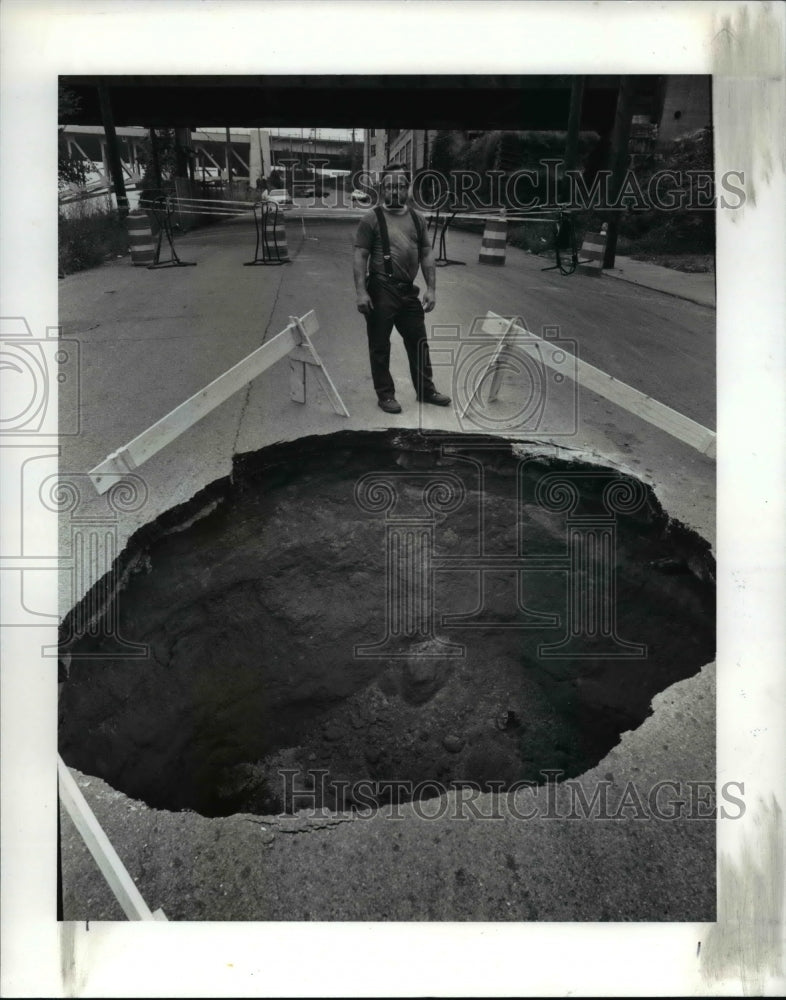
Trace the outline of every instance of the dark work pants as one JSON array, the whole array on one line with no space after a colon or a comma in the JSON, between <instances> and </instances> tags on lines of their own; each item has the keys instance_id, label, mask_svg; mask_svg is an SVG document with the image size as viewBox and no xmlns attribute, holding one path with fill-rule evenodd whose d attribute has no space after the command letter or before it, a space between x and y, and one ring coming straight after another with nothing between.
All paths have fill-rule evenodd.
<instances>
[{"instance_id":1,"label":"dark work pants","mask_svg":"<svg viewBox=\"0 0 786 1000\"><path fill-rule=\"evenodd\" d=\"M420 397L434 389L423 308L418 298L418 288L414 285L398 285L381 276L371 275L367 283L367 288L373 304L371 315L366 317L366 322L372 378L378 398L395 395L395 386L389 369L390 355L390 338L394 325L402 337L407 352L410 372L416 395Z\"/></svg>"}]
</instances>

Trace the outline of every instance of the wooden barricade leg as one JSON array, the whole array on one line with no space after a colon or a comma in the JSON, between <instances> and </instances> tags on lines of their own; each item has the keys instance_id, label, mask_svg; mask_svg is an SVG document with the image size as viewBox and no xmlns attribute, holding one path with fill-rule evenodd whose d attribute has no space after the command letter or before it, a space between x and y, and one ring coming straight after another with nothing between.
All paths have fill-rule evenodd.
<instances>
[{"instance_id":1,"label":"wooden barricade leg","mask_svg":"<svg viewBox=\"0 0 786 1000\"><path fill-rule=\"evenodd\" d=\"M62 759L58 755L58 772L59 798L94 859L112 891L129 920L168 920L161 909L152 913L86 801L74 779Z\"/></svg>"},{"instance_id":2,"label":"wooden barricade leg","mask_svg":"<svg viewBox=\"0 0 786 1000\"><path fill-rule=\"evenodd\" d=\"M299 318L292 316L289 321L294 324L301 338L300 346L291 352L291 384L293 388L292 398L304 403L306 398L305 377L306 365L310 365L318 382L328 398L335 412L340 415L350 416L324 365L318 355L302 322ZM297 397L295 393L295 383L297 379Z\"/></svg>"},{"instance_id":3,"label":"wooden barricade leg","mask_svg":"<svg viewBox=\"0 0 786 1000\"><path fill-rule=\"evenodd\" d=\"M306 362L297 358L291 353L289 357L290 375L290 395L292 400L299 403L305 404L306 400Z\"/></svg>"},{"instance_id":4,"label":"wooden barricade leg","mask_svg":"<svg viewBox=\"0 0 786 1000\"><path fill-rule=\"evenodd\" d=\"M465 416L476 397L478 397L483 386L490 374L492 378L488 401L490 402L496 399L500 388L503 375L503 363L508 354L507 343L507 337L515 322L515 317L512 317L497 344L495 350L486 368L469 397L460 416Z\"/></svg>"}]
</instances>

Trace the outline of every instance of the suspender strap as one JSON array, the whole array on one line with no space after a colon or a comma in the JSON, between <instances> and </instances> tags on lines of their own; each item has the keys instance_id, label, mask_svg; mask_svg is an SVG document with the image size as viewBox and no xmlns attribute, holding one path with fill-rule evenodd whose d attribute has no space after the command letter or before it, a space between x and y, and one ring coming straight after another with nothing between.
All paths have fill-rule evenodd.
<instances>
[{"instance_id":1,"label":"suspender strap","mask_svg":"<svg viewBox=\"0 0 786 1000\"><path fill-rule=\"evenodd\" d=\"M422 224L420 219L411 207L409 211L413 221L417 235L418 241L418 255L420 259L420 250L423 237Z\"/></svg>"},{"instance_id":2,"label":"suspender strap","mask_svg":"<svg viewBox=\"0 0 786 1000\"><path fill-rule=\"evenodd\" d=\"M385 272L388 278L393 279L393 272L389 236L384 210L379 206L374 209L376 217L377 217L382 247ZM411 207L408 212L411 215L418 239L418 256L420 259L420 246L423 237L421 221Z\"/></svg>"},{"instance_id":3,"label":"suspender strap","mask_svg":"<svg viewBox=\"0 0 786 1000\"><path fill-rule=\"evenodd\" d=\"M380 207L376 207L375 212L378 222L382 245L384 266L387 277L393 279L393 273L389 237L388 231L383 209Z\"/></svg>"}]
</instances>

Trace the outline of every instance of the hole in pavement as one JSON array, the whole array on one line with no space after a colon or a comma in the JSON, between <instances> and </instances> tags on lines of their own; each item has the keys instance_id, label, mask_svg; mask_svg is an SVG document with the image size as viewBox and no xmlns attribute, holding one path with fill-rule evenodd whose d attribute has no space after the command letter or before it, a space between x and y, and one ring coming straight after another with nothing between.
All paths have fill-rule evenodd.
<instances>
[{"instance_id":1,"label":"hole in pavement","mask_svg":"<svg viewBox=\"0 0 786 1000\"><path fill-rule=\"evenodd\" d=\"M663 512L651 489L612 469L519 454L521 447L497 439L466 437L446 444L435 435L391 431L315 436L236 457L232 478L218 481L136 533L108 575L71 611L61 630L61 648L72 656L60 699L60 749L67 763L156 808L193 810L208 816L289 811L313 805L335 808L434 795L454 782L476 782L484 789L501 790L522 779L542 783L546 768L574 777L596 764L626 732L644 721L655 693L695 673L714 656L714 563L706 542ZM123 659L127 643L147 644L147 656ZM102 601L88 628L79 626Z\"/></svg>"}]
</instances>

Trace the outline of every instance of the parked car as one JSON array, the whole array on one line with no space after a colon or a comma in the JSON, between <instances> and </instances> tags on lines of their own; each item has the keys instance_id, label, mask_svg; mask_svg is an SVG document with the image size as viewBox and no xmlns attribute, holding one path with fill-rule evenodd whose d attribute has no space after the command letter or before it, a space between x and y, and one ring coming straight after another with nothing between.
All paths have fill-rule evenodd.
<instances>
[{"instance_id":1,"label":"parked car","mask_svg":"<svg viewBox=\"0 0 786 1000\"><path fill-rule=\"evenodd\" d=\"M363 207L369 207L372 203L372 198L364 191L359 189L355 189L351 191L350 200L352 205L359 205Z\"/></svg>"},{"instance_id":2,"label":"parked car","mask_svg":"<svg viewBox=\"0 0 786 1000\"><path fill-rule=\"evenodd\" d=\"M266 200L271 201L278 205L280 208L285 209L294 205L294 201L286 189L272 189L267 192L266 196Z\"/></svg>"}]
</instances>

